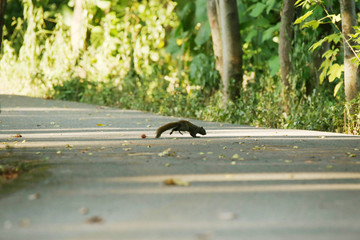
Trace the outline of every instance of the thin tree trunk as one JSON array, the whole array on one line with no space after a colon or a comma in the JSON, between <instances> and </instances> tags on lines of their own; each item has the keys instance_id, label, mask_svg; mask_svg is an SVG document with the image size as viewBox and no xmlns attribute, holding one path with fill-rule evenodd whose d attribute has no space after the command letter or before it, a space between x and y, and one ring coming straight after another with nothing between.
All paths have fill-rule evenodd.
<instances>
[{"instance_id":1,"label":"thin tree trunk","mask_svg":"<svg viewBox=\"0 0 360 240\"><path fill-rule=\"evenodd\" d=\"M222 79L224 87L224 97L223 102L225 106L229 100L235 101L236 99L240 97L240 93L242 82L243 75L242 70L242 48L239 22L238 11L237 7L236 0L219 0L220 12L220 17L222 40L223 71L222 75Z\"/></svg>"},{"instance_id":2,"label":"thin tree trunk","mask_svg":"<svg viewBox=\"0 0 360 240\"><path fill-rule=\"evenodd\" d=\"M289 112L289 107L288 103L289 99L288 92L290 88L289 75L292 69L292 65L290 59L291 47L291 43L293 35L293 27L292 27L294 19L295 13L295 0L284 0L282 11L281 20L280 32L279 41L279 46L278 48L280 61L281 73L283 83L284 87L283 91L284 97L284 111Z\"/></svg>"},{"instance_id":3,"label":"thin tree trunk","mask_svg":"<svg viewBox=\"0 0 360 240\"><path fill-rule=\"evenodd\" d=\"M74 55L78 56L80 48L82 48L84 43L82 39L82 18L83 4L83 0L75 0L72 23L71 28L71 43Z\"/></svg>"},{"instance_id":4,"label":"thin tree trunk","mask_svg":"<svg viewBox=\"0 0 360 240\"><path fill-rule=\"evenodd\" d=\"M223 59L222 54L221 30L220 26L219 7L218 1L214 0L208 0L207 3L207 14L211 30L212 39L213 45L213 50L215 58L217 71L219 72L221 76L223 71L222 68L222 63Z\"/></svg>"},{"instance_id":5,"label":"thin tree trunk","mask_svg":"<svg viewBox=\"0 0 360 240\"><path fill-rule=\"evenodd\" d=\"M346 101L350 101L357 97L359 89L359 72L357 68L355 63L352 62L352 60L355 56L353 52L348 44L355 44L349 40L350 38L349 34L355 33L353 28L356 24L356 19L355 4L354 0L340 0L341 13L342 21L342 32L345 38L344 45L344 81Z\"/></svg>"},{"instance_id":6,"label":"thin tree trunk","mask_svg":"<svg viewBox=\"0 0 360 240\"><path fill-rule=\"evenodd\" d=\"M4 18L6 6L7 1L5 0L0 0L0 50L2 45L3 34Z\"/></svg>"}]
</instances>

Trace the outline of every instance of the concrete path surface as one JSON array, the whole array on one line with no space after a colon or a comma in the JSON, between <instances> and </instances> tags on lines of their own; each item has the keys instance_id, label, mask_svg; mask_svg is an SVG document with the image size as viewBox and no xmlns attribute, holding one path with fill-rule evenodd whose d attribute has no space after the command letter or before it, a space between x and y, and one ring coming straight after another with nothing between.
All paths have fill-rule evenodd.
<instances>
[{"instance_id":1,"label":"concrete path surface","mask_svg":"<svg viewBox=\"0 0 360 240\"><path fill-rule=\"evenodd\" d=\"M48 100L17 96L0 95L1 110L0 117L0 165L19 160L35 162L33 169L3 187L0 197L0 240L48 240L52 239L81 240L110 240L121 239L167 240L288 239L334 240L343 239L360 239L360 137L340 134L310 131L270 129L190 120L194 124L204 126L208 135L195 139L186 133L169 135L167 131L158 139L154 138L156 129L161 125L180 119L136 111L109 108L78 103ZM148 137L141 138L142 133Z\"/></svg>"}]
</instances>

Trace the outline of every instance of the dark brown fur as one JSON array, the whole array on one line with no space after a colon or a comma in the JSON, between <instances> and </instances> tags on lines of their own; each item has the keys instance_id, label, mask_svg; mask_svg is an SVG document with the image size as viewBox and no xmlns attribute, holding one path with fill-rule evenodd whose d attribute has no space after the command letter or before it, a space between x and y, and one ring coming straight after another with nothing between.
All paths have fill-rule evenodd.
<instances>
[{"instance_id":1,"label":"dark brown fur","mask_svg":"<svg viewBox=\"0 0 360 240\"><path fill-rule=\"evenodd\" d=\"M180 134L182 134L181 130L182 131L188 131L192 137L196 138L197 137L196 134L198 133L204 135L206 135L206 132L204 128L203 127L199 127L193 124L188 121L184 120L181 120L177 122L172 122L162 126L157 129L156 134L156 138L159 138L163 132L172 129L170 133L170 135L175 131L179 131Z\"/></svg>"}]
</instances>

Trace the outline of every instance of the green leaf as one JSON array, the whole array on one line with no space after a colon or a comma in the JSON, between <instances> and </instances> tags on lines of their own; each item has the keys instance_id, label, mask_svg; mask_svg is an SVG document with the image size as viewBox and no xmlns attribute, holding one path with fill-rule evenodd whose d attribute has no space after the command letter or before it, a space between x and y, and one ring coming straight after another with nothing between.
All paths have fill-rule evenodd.
<instances>
[{"instance_id":1,"label":"green leaf","mask_svg":"<svg viewBox=\"0 0 360 240\"><path fill-rule=\"evenodd\" d=\"M294 5L296 6L300 4L302 4L300 3L304 0L297 0Z\"/></svg>"},{"instance_id":2,"label":"green leaf","mask_svg":"<svg viewBox=\"0 0 360 240\"><path fill-rule=\"evenodd\" d=\"M281 24L280 22L274 26L269 28L263 32L262 40L263 42L272 38L273 36L273 34L274 32L279 30L280 28L280 24Z\"/></svg>"},{"instance_id":3,"label":"green leaf","mask_svg":"<svg viewBox=\"0 0 360 240\"><path fill-rule=\"evenodd\" d=\"M324 38L329 42L334 42L336 44L341 41L341 37L342 38L340 34L336 33L329 35L326 37Z\"/></svg>"},{"instance_id":4,"label":"green leaf","mask_svg":"<svg viewBox=\"0 0 360 240\"><path fill-rule=\"evenodd\" d=\"M106 1L98 0L96 3L97 7L98 7L103 10L106 10L110 8L111 4L111 3L110 1Z\"/></svg>"},{"instance_id":5,"label":"green leaf","mask_svg":"<svg viewBox=\"0 0 360 240\"><path fill-rule=\"evenodd\" d=\"M339 49L330 49L326 51L322 56L324 58L329 59L333 57L336 57L337 53L338 55Z\"/></svg>"},{"instance_id":6,"label":"green leaf","mask_svg":"<svg viewBox=\"0 0 360 240\"><path fill-rule=\"evenodd\" d=\"M307 18L312 15L313 11L314 10L311 10L307 12L302 16L295 20L294 24L299 24L305 20Z\"/></svg>"},{"instance_id":7,"label":"green leaf","mask_svg":"<svg viewBox=\"0 0 360 240\"><path fill-rule=\"evenodd\" d=\"M329 68L331 65L332 61L329 59L325 59L322 63L320 67L321 71L321 73L319 77L320 79L320 84L322 84L325 79L327 75L327 72Z\"/></svg>"},{"instance_id":8,"label":"green leaf","mask_svg":"<svg viewBox=\"0 0 360 240\"><path fill-rule=\"evenodd\" d=\"M274 9L274 5L275 5L277 1L275 0L267 0L266 2L267 8L266 7L266 12L268 15L270 11Z\"/></svg>"},{"instance_id":9,"label":"green leaf","mask_svg":"<svg viewBox=\"0 0 360 240\"><path fill-rule=\"evenodd\" d=\"M325 79L327 71L326 70L322 70L322 71L319 77L320 81L320 84L322 84Z\"/></svg>"},{"instance_id":10,"label":"green leaf","mask_svg":"<svg viewBox=\"0 0 360 240\"><path fill-rule=\"evenodd\" d=\"M340 79L341 75L344 70L344 66L342 64L340 67L340 65L336 63L332 65L331 65L329 69L328 75L329 77L329 82L333 82L336 78Z\"/></svg>"},{"instance_id":11,"label":"green leaf","mask_svg":"<svg viewBox=\"0 0 360 240\"><path fill-rule=\"evenodd\" d=\"M257 30L253 29L251 30L250 31L247 35L245 39L245 42L249 42L251 41L253 37L257 36L258 32Z\"/></svg>"},{"instance_id":12,"label":"green leaf","mask_svg":"<svg viewBox=\"0 0 360 240\"><path fill-rule=\"evenodd\" d=\"M98 47L101 46L104 40L104 32L102 28L103 27L98 26L94 26L91 31L91 35L90 39L92 46Z\"/></svg>"},{"instance_id":13,"label":"green leaf","mask_svg":"<svg viewBox=\"0 0 360 240\"><path fill-rule=\"evenodd\" d=\"M198 76L199 72L201 72L202 69L200 69L205 67L203 66L207 65L203 63L205 63L207 58L205 54L201 53L195 56L194 57L190 65L190 69L189 74L190 74L190 78L195 80L197 82L201 80L197 78L200 76Z\"/></svg>"},{"instance_id":14,"label":"green leaf","mask_svg":"<svg viewBox=\"0 0 360 240\"><path fill-rule=\"evenodd\" d=\"M178 13L178 15L182 25L183 31L186 31L193 30L194 26L196 25L195 20L195 14L193 10L194 9L196 9L196 6L194 2L188 1L190 2L184 1L185 5L183 5L181 9Z\"/></svg>"},{"instance_id":15,"label":"green leaf","mask_svg":"<svg viewBox=\"0 0 360 240\"><path fill-rule=\"evenodd\" d=\"M337 15L330 15L331 20L333 24L336 24L336 22L340 22L341 20L341 15L339 14Z\"/></svg>"},{"instance_id":16,"label":"green leaf","mask_svg":"<svg viewBox=\"0 0 360 240\"><path fill-rule=\"evenodd\" d=\"M199 30L196 35L195 39L195 43L199 46L205 43L209 40L211 34L211 30L208 22L204 22L200 27Z\"/></svg>"},{"instance_id":17,"label":"green leaf","mask_svg":"<svg viewBox=\"0 0 360 240\"><path fill-rule=\"evenodd\" d=\"M197 23L202 22L200 23L208 21L207 15L206 0L198 0L194 3L196 4L195 15L195 22Z\"/></svg>"},{"instance_id":18,"label":"green leaf","mask_svg":"<svg viewBox=\"0 0 360 240\"><path fill-rule=\"evenodd\" d=\"M272 76L277 75L275 74L279 71L280 67L280 63L279 56L274 56L269 60L270 74Z\"/></svg>"},{"instance_id":19,"label":"green leaf","mask_svg":"<svg viewBox=\"0 0 360 240\"><path fill-rule=\"evenodd\" d=\"M304 29L302 28L312 27L313 30L317 29L320 24L320 21L318 20L314 20L307 22L303 24L301 28Z\"/></svg>"},{"instance_id":20,"label":"green leaf","mask_svg":"<svg viewBox=\"0 0 360 240\"><path fill-rule=\"evenodd\" d=\"M176 55L180 54L180 47L177 45L176 40L175 38L168 40L168 45L166 47L166 51L171 54Z\"/></svg>"},{"instance_id":21,"label":"green leaf","mask_svg":"<svg viewBox=\"0 0 360 240\"><path fill-rule=\"evenodd\" d=\"M263 12L266 7L266 5L260 2L258 2L250 13L249 15L253 17L257 17Z\"/></svg>"},{"instance_id":22,"label":"green leaf","mask_svg":"<svg viewBox=\"0 0 360 240\"><path fill-rule=\"evenodd\" d=\"M311 0L297 0L294 5L297 7L302 6L303 7Z\"/></svg>"},{"instance_id":23,"label":"green leaf","mask_svg":"<svg viewBox=\"0 0 360 240\"><path fill-rule=\"evenodd\" d=\"M335 86L334 91L334 98L336 96L339 90L343 84L343 81L340 82Z\"/></svg>"},{"instance_id":24,"label":"green leaf","mask_svg":"<svg viewBox=\"0 0 360 240\"><path fill-rule=\"evenodd\" d=\"M310 47L310 49L312 52L317 48L323 44L326 40L324 37L323 39L322 39L315 43Z\"/></svg>"}]
</instances>

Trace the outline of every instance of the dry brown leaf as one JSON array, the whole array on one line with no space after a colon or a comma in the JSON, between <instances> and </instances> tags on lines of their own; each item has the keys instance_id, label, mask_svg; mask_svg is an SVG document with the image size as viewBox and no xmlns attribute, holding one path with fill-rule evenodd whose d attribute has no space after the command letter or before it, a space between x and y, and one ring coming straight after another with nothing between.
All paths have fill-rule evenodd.
<instances>
[{"instance_id":1,"label":"dry brown leaf","mask_svg":"<svg viewBox=\"0 0 360 240\"><path fill-rule=\"evenodd\" d=\"M104 220L102 220L104 219L98 216L94 216L92 217L91 217L85 220L86 223L90 224L103 223Z\"/></svg>"},{"instance_id":2,"label":"dry brown leaf","mask_svg":"<svg viewBox=\"0 0 360 240\"><path fill-rule=\"evenodd\" d=\"M168 179L164 180L164 184L170 186L183 186L187 187L191 185L190 184L188 181L186 181L179 179L169 178L171 179Z\"/></svg>"}]
</instances>

